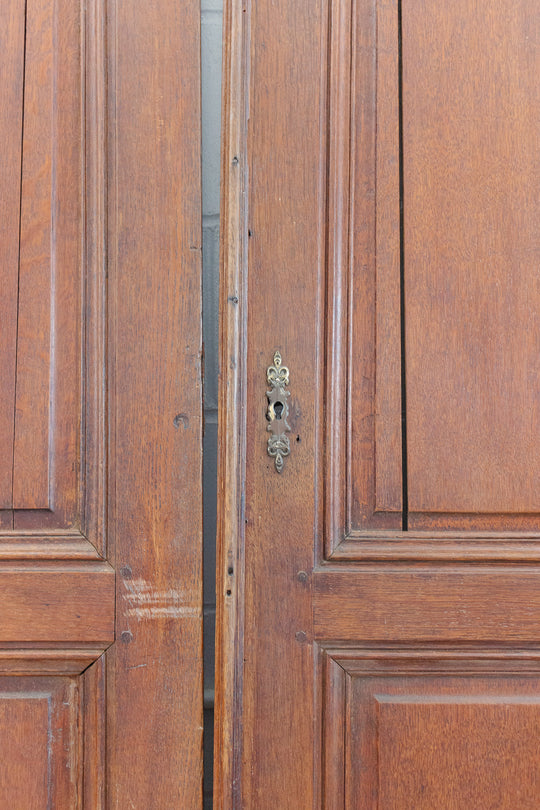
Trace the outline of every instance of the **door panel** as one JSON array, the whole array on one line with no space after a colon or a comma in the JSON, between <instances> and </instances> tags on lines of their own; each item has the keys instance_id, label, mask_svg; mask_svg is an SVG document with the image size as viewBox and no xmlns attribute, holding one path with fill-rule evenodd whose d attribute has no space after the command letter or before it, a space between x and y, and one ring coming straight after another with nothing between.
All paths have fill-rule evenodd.
<instances>
[{"instance_id":1,"label":"door panel","mask_svg":"<svg viewBox=\"0 0 540 810\"><path fill-rule=\"evenodd\" d=\"M459 653L426 648L392 651L368 648L355 650L325 650L321 661L325 687L324 726L326 758L324 808L426 808L503 807L535 807L540 789L540 772L536 755L540 721L537 668L509 653L498 657L475 650ZM445 678L439 673L449 671Z\"/></svg>"},{"instance_id":2,"label":"door panel","mask_svg":"<svg viewBox=\"0 0 540 810\"><path fill-rule=\"evenodd\" d=\"M325 433L329 467L322 486L332 488L326 497L329 531L326 537L328 555L350 532L402 528L401 360L400 310L399 107L397 92L388 92L388 88L398 88L397 18L393 4L382 3L377 15L375 4L361 3L354 17L347 1L331 8L330 51L327 57L329 118L328 151L329 170L327 212L329 227L329 243L326 277L326 321L328 325L326 397L328 420ZM372 57L382 54L378 62Z\"/></svg>"},{"instance_id":3,"label":"door panel","mask_svg":"<svg viewBox=\"0 0 540 810\"><path fill-rule=\"evenodd\" d=\"M540 499L538 455L535 451L538 422L539 339L538 216L539 161L538 12L529 2L495 2L486 10L465 0L448 9L422 2L406 2L403 8L403 103L405 299L409 507L411 528L499 528L505 531L537 528Z\"/></svg>"},{"instance_id":4,"label":"door panel","mask_svg":"<svg viewBox=\"0 0 540 810\"><path fill-rule=\"evenodd\" d=\"M24 810L29 807L45 810L50 807L60 807L73 808L78 806L76 773L80 767L82 748L79 741L78 718L80 696L76 681L70 678L28 678L22 679L2 678L0 697L0 721L2 732L0 775L3 805L14 810Z\"/></svg>"},{"instance_id":5,"label":"door panel","mask_svg":"<svg viewBox=\"0 0 540 810\"><path fill-rule=\"evenodd\" d=\"M202 808L201 404L199 102L199 6L165 0L148 7L122 5L118 18L113 0L11 0L2 6L1 63L4 86L0 122L2 137L0 255L2 265L1 336L0 498L0 807L16 808Z\"/></svg>"},{"instance_id":6,"label":"door panel","mask_svg":"<svg viewBox=\"0 0 540 810\"><path fill-rule=\"evenodd\" d=\"M2 354L0 366L0 457L13 458L13 434L17 327L18 263L19 241L22 108L24 64L24 9L19 0L11 0L2 4L0 11L0 68L4 81L2 93L2 106L4 113L0 118L0 134L3 147L4 158L0 163L1 206L0 235L2 246L2 294L0 298L0 350ZM11 513L12 497L13 464L1 464L0 469L0 528L11 526L12 521Z\"/></svg>"},{"instance_id":7,"label":"door panel","mask_svg":"<svg viewBox=\"0 0 540 810\"><path fill-rule=\"evenodd\" d=\"M533 1L496 0L486 14L474 0L462 0L448 8L432 0L325 0L306 11L296 0L245 5L230 0L226 29L223 230L221 454L217 771L219 808L366 808L536 806L540 789L534 751L538 748L540 529L536 503L537 365L538 171L538 16ZM286 392L289 450L280 473L268 451L267 372L277 349L289 373Z\"/></svg>"}]
</instances>

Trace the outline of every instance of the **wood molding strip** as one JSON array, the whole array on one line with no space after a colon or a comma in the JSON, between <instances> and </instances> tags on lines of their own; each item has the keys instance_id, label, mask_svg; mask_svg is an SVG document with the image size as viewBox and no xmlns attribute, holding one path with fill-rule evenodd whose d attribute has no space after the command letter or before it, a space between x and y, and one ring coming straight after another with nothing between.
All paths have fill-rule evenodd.
<instances>
[{"instance_id":1,"label":"wood molding strip","mask_svg":"<svg viewBox=\"0 0 540 810\"><path fill-rule=\"evenodd\" d=\"M224 12L222 95L224 103L222 138L220 289L221 352L219 406L219 475L217 527L217 607L214 773L214 807L218 810L231 810L239 805L241 793L241 728L243 635L244 545L245 412L247 288L247 125L249 101L249 33L251 5L240 0L226 0Z\"/></svg>"}]
</instances>

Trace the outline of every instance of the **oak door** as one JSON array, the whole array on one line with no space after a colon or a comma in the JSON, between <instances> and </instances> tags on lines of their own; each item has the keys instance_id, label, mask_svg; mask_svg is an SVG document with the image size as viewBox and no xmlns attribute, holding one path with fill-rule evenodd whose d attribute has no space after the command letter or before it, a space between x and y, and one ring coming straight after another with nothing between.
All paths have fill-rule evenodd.
<instances>
[{"instance_id":1,"label":"oak door","mask_svg":"<svg viewBox=\"0 0 540 810\"><path fill-rule=\"evenodd\" d=\"M0 11L0 143L0 257L2 270L0 304L0 806L3 810L201 808L201 793L200 360L200 276L198 7L166 0L151 5L110 0L2 0Z\"/></svg>"},{"instance_id":2,"label":"oak door","mask_svg":"<svg viewBox=\"0 0 540 810\"><path fill-rule=\"evenodd\" d=\"M540 807L540 489L539 14L535 0L454 0L325 0L308 4L294 0L241 4L231 0L226 9L222 394L217 771L219 808L361 810L450 810Z\"/></svg>"}]
</instances>

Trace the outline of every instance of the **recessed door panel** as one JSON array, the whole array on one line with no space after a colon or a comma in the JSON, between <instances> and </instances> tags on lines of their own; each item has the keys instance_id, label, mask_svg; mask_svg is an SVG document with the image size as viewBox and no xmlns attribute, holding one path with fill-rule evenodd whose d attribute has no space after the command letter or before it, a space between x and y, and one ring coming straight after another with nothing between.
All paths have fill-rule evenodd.
<instances>
[{"instance_id":1,"label":"recessed door panel","mask_svg":"<svg viewBox=\"0 0 540 810\"><path fill-rule=\"evenodd\" d=\"M411 528L463 528L540 529L540 469L537 450L540 383L540 286L538 260L540 94L538 84L538 13L529 3L500 0L486 8L461 0L448 7L421 1L403 3L403 122L404 226L408 497Z\"/></svg>"}]
</instances>

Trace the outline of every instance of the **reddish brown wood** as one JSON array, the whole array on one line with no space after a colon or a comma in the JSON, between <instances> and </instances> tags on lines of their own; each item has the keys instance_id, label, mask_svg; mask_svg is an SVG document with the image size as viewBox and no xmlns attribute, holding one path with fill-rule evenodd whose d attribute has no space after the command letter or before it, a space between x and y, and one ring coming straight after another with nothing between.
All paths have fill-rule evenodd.
<instances>
[{"instance_id":1,"label":"reddish brown wood","mask_svg":"<svg viewBox=\"0 0 540 810\"><path fill-rule=\"evenodd\" d=\"M82 752L78 737L77 716L79 701L77 683L71 679L6 678L2 680L0 698L0 725L2 729L0 755L0 801L4 806L18 810L30 807L43 810L49 807L79 807L77 787L79 765Z\"/></svg>"},{"instance_id":2,"label":"reddish brown wood","mask_svg":"<svg viewBox=\"0 0 540 810\"><path fill-rule=\"evenodd\" d=\"M534 663L510 651L499 650L485 657L477 650L454 652L432 648L391 650L361 648L356 650L332 649L325 652L323 676L326 688L325 717L325 760L344 780L343 792L336 794L330 781L325 784L325 806L353 808L373 805L404 808L425 807L452 810L468 805L486 809L495 803L508 808L522 803L534 805L539 776L534 741L538 733L537 652ZM332 733L339 724L347 728L341 736ZM341 804L333 804L340 795ZM439 677L444 669L447 677Z\"/></svg>"},{"instance_id":3,"label":"reddish brown wood","mask_svg":"<svg viewBox=\"0 0 540 810\"><path fill-rule=\"evenodd\" d=\"M113 641L114 602L113 598L114 572L107 563L65 564L52 563L39 565L28 563L24 565L5 566L0 569L0 604L3 616L0 632L0 642L69 642L75 645L89 642L96 646L107 646Z\"/></svg>"},{"instance_id":4,"label":"reddish brown wood","mask_svg":"<svg viewBox=\"0 0 540 810\"><path fill-rule=\"evenodd\" d=\"M539 571L537 567L510 568L490 566L416 567L403 565L349 570L330 568L318 571L313 576L314 635L318 640L337 639L353 642L365 639L390 641L423 639L433 641L439 640L496 642L502 639L506 642L520 641L531 643L539 640L540 599L538 592Z\"/></svg>"},{"instance_id":5,"label":"reddish brown wood","mask_svg":"<svg viewBox=\"0 0 540 810\"><path fill-rule=\"evenodd\" d=\"M11 0L2 4L0 11L0 71L3 78L2 103L2 114L0 118L0 139L2 143L2 156L0 160L0 185L2 192L0 199L0 235L2 274L2 292L0 299L0 456L4 460L0 467L0 510L8 510L12 507L13 469L14 403L17 328L17 308L21 163L21 138L23 95L24 55L24 3L19 0ZM11 514L0 515L0 527L9 526L12 520Z\"/></svg>"},{"instance_id":6,"label":"reddish brown wood","mask_svg":"<svg viewBox=\"0 0 540 810\"><path fill-rule=\"evenodd\" d=\"M328 468L323 483L328 517L326 552L329 556L352 529L401 529L402 478L401 473L401 416L399 296L399 151L397 18L393 4L364 0L354 7L347 1L331 3L331 47L326 68L329 87L328 112L328 214L329 222L327 310L327 374L325 436L328 441Z\"/></svg>"},{"instance_id":7,"label":"reddish brown wood","mask_svg":"<svg viewBox=\"0 0 540 810\"><path fill-rule=\"evenodd\" d=\"M251 11L251 60L256 72L250 72L248 142L239 144L249 180L247 218L240 224L243 232L249 231L247 251L257 285L264 295L250 299L247 314L246 402L245 446L246 450L245 529L246 557L232 563L240 572L245 564L245 613L247 621L243 642L243 659L248 663L243 672L243 729L233 743L244 767L236 772L242 779L234 785L233 807L279 807L285 795L291 808L312 805L314 793L312 767L312 709L313 703L312 652L307 641L311 624L309 583L297 574L313 567L313 506L312 497L315 404L313 398L316 360L312 335L307 327L322 311L322 288L316 284L324 258L324 243L313 227L324 220L323 168L320 164L321 106L320 102L322 12L315 4L307 15L296 0L275 4L253 4ZM281 477L266 451L265 405L266 371L277 348L291 373L290 421L293 448ZM287 727L288 745L272 745L269 758L268 740L278 738ZM285 521L288 535L299 542L282 544L279 528ZM218 787L218 802L229 808L226 784ZM272 652L279 650L287 666L277 670ZM292 226L277 233L273 226L285 218ZM222 555L222 583L226 583L229 563ZM251 733L264 716L264 734ZM226 601L231 587L220 587ZM242 302L246 288L239 289L239 298Z\"/></svg>"},{"instance_id":8,"label":"reddish brown wood","mask_svg":"<svg viewBox=\"0 0 540 810\"><path fill-rule=\"evenodd\" d=\"M70 0L58 0L55 4L29 0L27 12L24 131L21 224L21 266L19 291L16 424L14 471L14 507L20 510L50 509L53 514L19 513L16 518L15 528L38 528L47 523L65 528L80 525L78 484L81 384L80 376L81 282L82 272L80 250L82 225L81 198L81 65L82 51L80 9Z\"/></svg>"},{"instance_id":9,"label":"reddish brown wood","mask_svg":"<svg viewBox=\"0 0 540 810\"><path fill-rule=\"evenodd\" d=\"M377 513L402 513L401 408L401 347L400 322L396 315L400 310L399 127L399 67L396 43L398 39L398 20L395 0L380 0L370 13L376 19L376 49L377 55L375 87L370 89L374 96L373 103L376 110L375 214L374 275L376 290L374 309L376 314L374 347L376 370L374 405L375 432L374 439L375 486L374 505ZM354 55L357 60L353 88L360 106L364 95L361 84L366 80L359 37L366 28L364 20L367 12L360 6L357 22L358 30ZM353 172L357 172L356 163L362 154L363 135L360 114L355 116L356 104L352 114L357 121L354 143ZM358 362L353 354L351 372L352 376L350 389L352 417L354 424L359 420L354 407ZM363 262L362 238L353 255L354 269ZM361 201L354 227L357 234L364 227ZM366 310L365 301L361 300L355 309L356 325ZM398 520L391 521L389 516L385 525L395 527L399 525ZM360 177L353 175L354 188L358 188ZM354 326L350 340L356 344ZM360 201L370 195L360 193ZM352 190L352 194L356 199L359 193Z\"/></svg>"},{"instance_id":10,"label":"reddish brown wood","mask_svg":"<svg viewBox=\"0 0 540 810\"><path fill-rule=\"evenodd\" d=\"M517 806L535 805L540 789L540 772L538 766L536 745L532 742L540 733L540 707L534 681L528 680L526 695L507 694L514 684L500 680L493 695L493 682L453 683L454 694L405 695L377 696L379 720L379 768L381 773L404 775L401 779L381 780L379 799L382 806L451 810L466 806L485 807L490 803L505 810L512 810Z\"/></svg>"},{"instance_id":11,"label":"reddish brown wood","mask_svg":"<svg viewBox=\"0 0 540 810\"><path fill-rule=\"evenodd\" d=\"M455 528L540 529L540 457L536 449L540 363L538 348L540 285L538 270L538 223L540 216L538 193L538 125L540 105L538 86L538 11L535 3L497 0L486 11L467 0L458 0L449 8L422 0L404 4L403 21L404 197L406 278L407 414L410 527Z\"/></svg>"},{"instance_id":12,"label":"reddish brown wood","mask_svg":"<svg viewBox=\"0 0 540 810\"><path fill-rule=\"evenodd\" d=\"M533 60L534 2L498 0L487 13L471 0L446 7L432 0L403 3L402 32L397 2L329 0L306 11L294 0L226 4L224 192L220 506L217 804L220 810L394 807L458 808L532 805L538 790L537 748L540 662L540 537L535 498L537 415L535 273L538 263L535 208L538 50ZM290 371L292 449L280 474L267 455L265 412L266 370L277 347ZM477 401L463 382L469 368L479 369ZM402 390L407 395L407 437L400 428ZM403 531L401 508L408 508L413 531ZM475 490L470 459L483 474ZM457 432L463 420L467 446ZM403 317L406 356L401 358Z\"/></svg>"},{"instance_id":13,"label":"reddish brown wood","mask_svg":"<svg viewBox=\"0 0 540 810\"><path fill-rule=\"evenodd\" d=\"M46 798L48 791L49 716L48 695L41 693L34 694L26 692L21 689L19 694L15 693L0 701L0 724L4 732L2 738L2 749L0 759L1 800L7 806L21 808L29 805L35 807L46 807ZM11 734L6 734L7 729L11 729Z\"/></svg>"},{"instance_id":14,"label":"reddish brown wood","mask_svg":"<svg viewBox=\"0 0 540 810\"><path fill-rule=\"evenodd\" d=\"M54 121L56 110L54 95L54 5L40 0L29 0L26 21L26 43L21 218L21 236L17 352L17 385L15 408L14 505L16 509L49 509L49 454L51 350L52 292L56 268L52 235L54 198L53 193L54 151Z\"/></svg>"},{"instance_id":15,"label":"reddish brown wood","mask_svg":"<svg viewBox=\"0 0 540 810\"><path fill-rule=\"evenodd\" d=\"M200 808L202 803L202 733L201 328L201 264L199 46L200 7L196 2L182 3L161 0L156 3L111 2L109 27L110 59L109 259L111 364L111 454L110 525L115 539L114 558L117 570L116 646L110 652L108 663L108 802L111 808Z\"/></svg>"},{"instance_id":16,"label":"reddish brown wood","mask_svg":"<svg viewBox=\"0 0 540 810\"><path fill-rule=\"evenodd\" d=\"M125 808L202 807L201 434L199 87L199 7L170 1L121 9L117 36L113 0L29 0L18 4L10 1L0 13L10 45L0 53L7 99L0 112L0 126L8 162L0 166L4 186L0 246L3 266L2 329L2 421L0 425L0 507L6 506L0 519L0 805L18 810L30 808ZM22 212L20 283L17 291L20 207ZM114 640L117 620L119 649L105 653ZM26 52L23 128L22 69Z\"/></svg>"},{"instance_id":17,"label":"reddish brown wood","mask_svg":"<svg viewBox=\"0 0 540 810\"><path fill-rule=\"evenodd\" d=\"M106 792L106 780L102 777L106 772L106 748L103 744L105 733L105 716L104 707L106 699L106 664L104 654L90 667L84 673L82 679L82 703L84 714L84 729L82 741L84 748L84 758L82 778L83 782L83 807L94 808L98 810L105 810Z\"/></svg>"},{"instance_id":18,"label":"reddish brown wood","mask_svg":"<svg viewBox=\"0 0 540 810\"><path fill-rule=\"evenodd\" d=\"M243 147L247 123L246 94L248 81L245 15L241 12L241 0L224 8L223 63L222 79L224 97L229 101L223 112L220 228L221 238L221 274L220 287L221 311L228 314L220 319L220 336L219 467L219 503L217 533L216 589L217 593L215 711L214 738L214 806L222 810L233 806L238 800L240 784L236 777L241 749L240 721L241 717L243 640L236 630L242 621L244 517L242 496L245 452L245 404L238 394L244 378L246 289L243 262L245 247L245 202L246 156Z\"/></svg>"}]
</instances>

